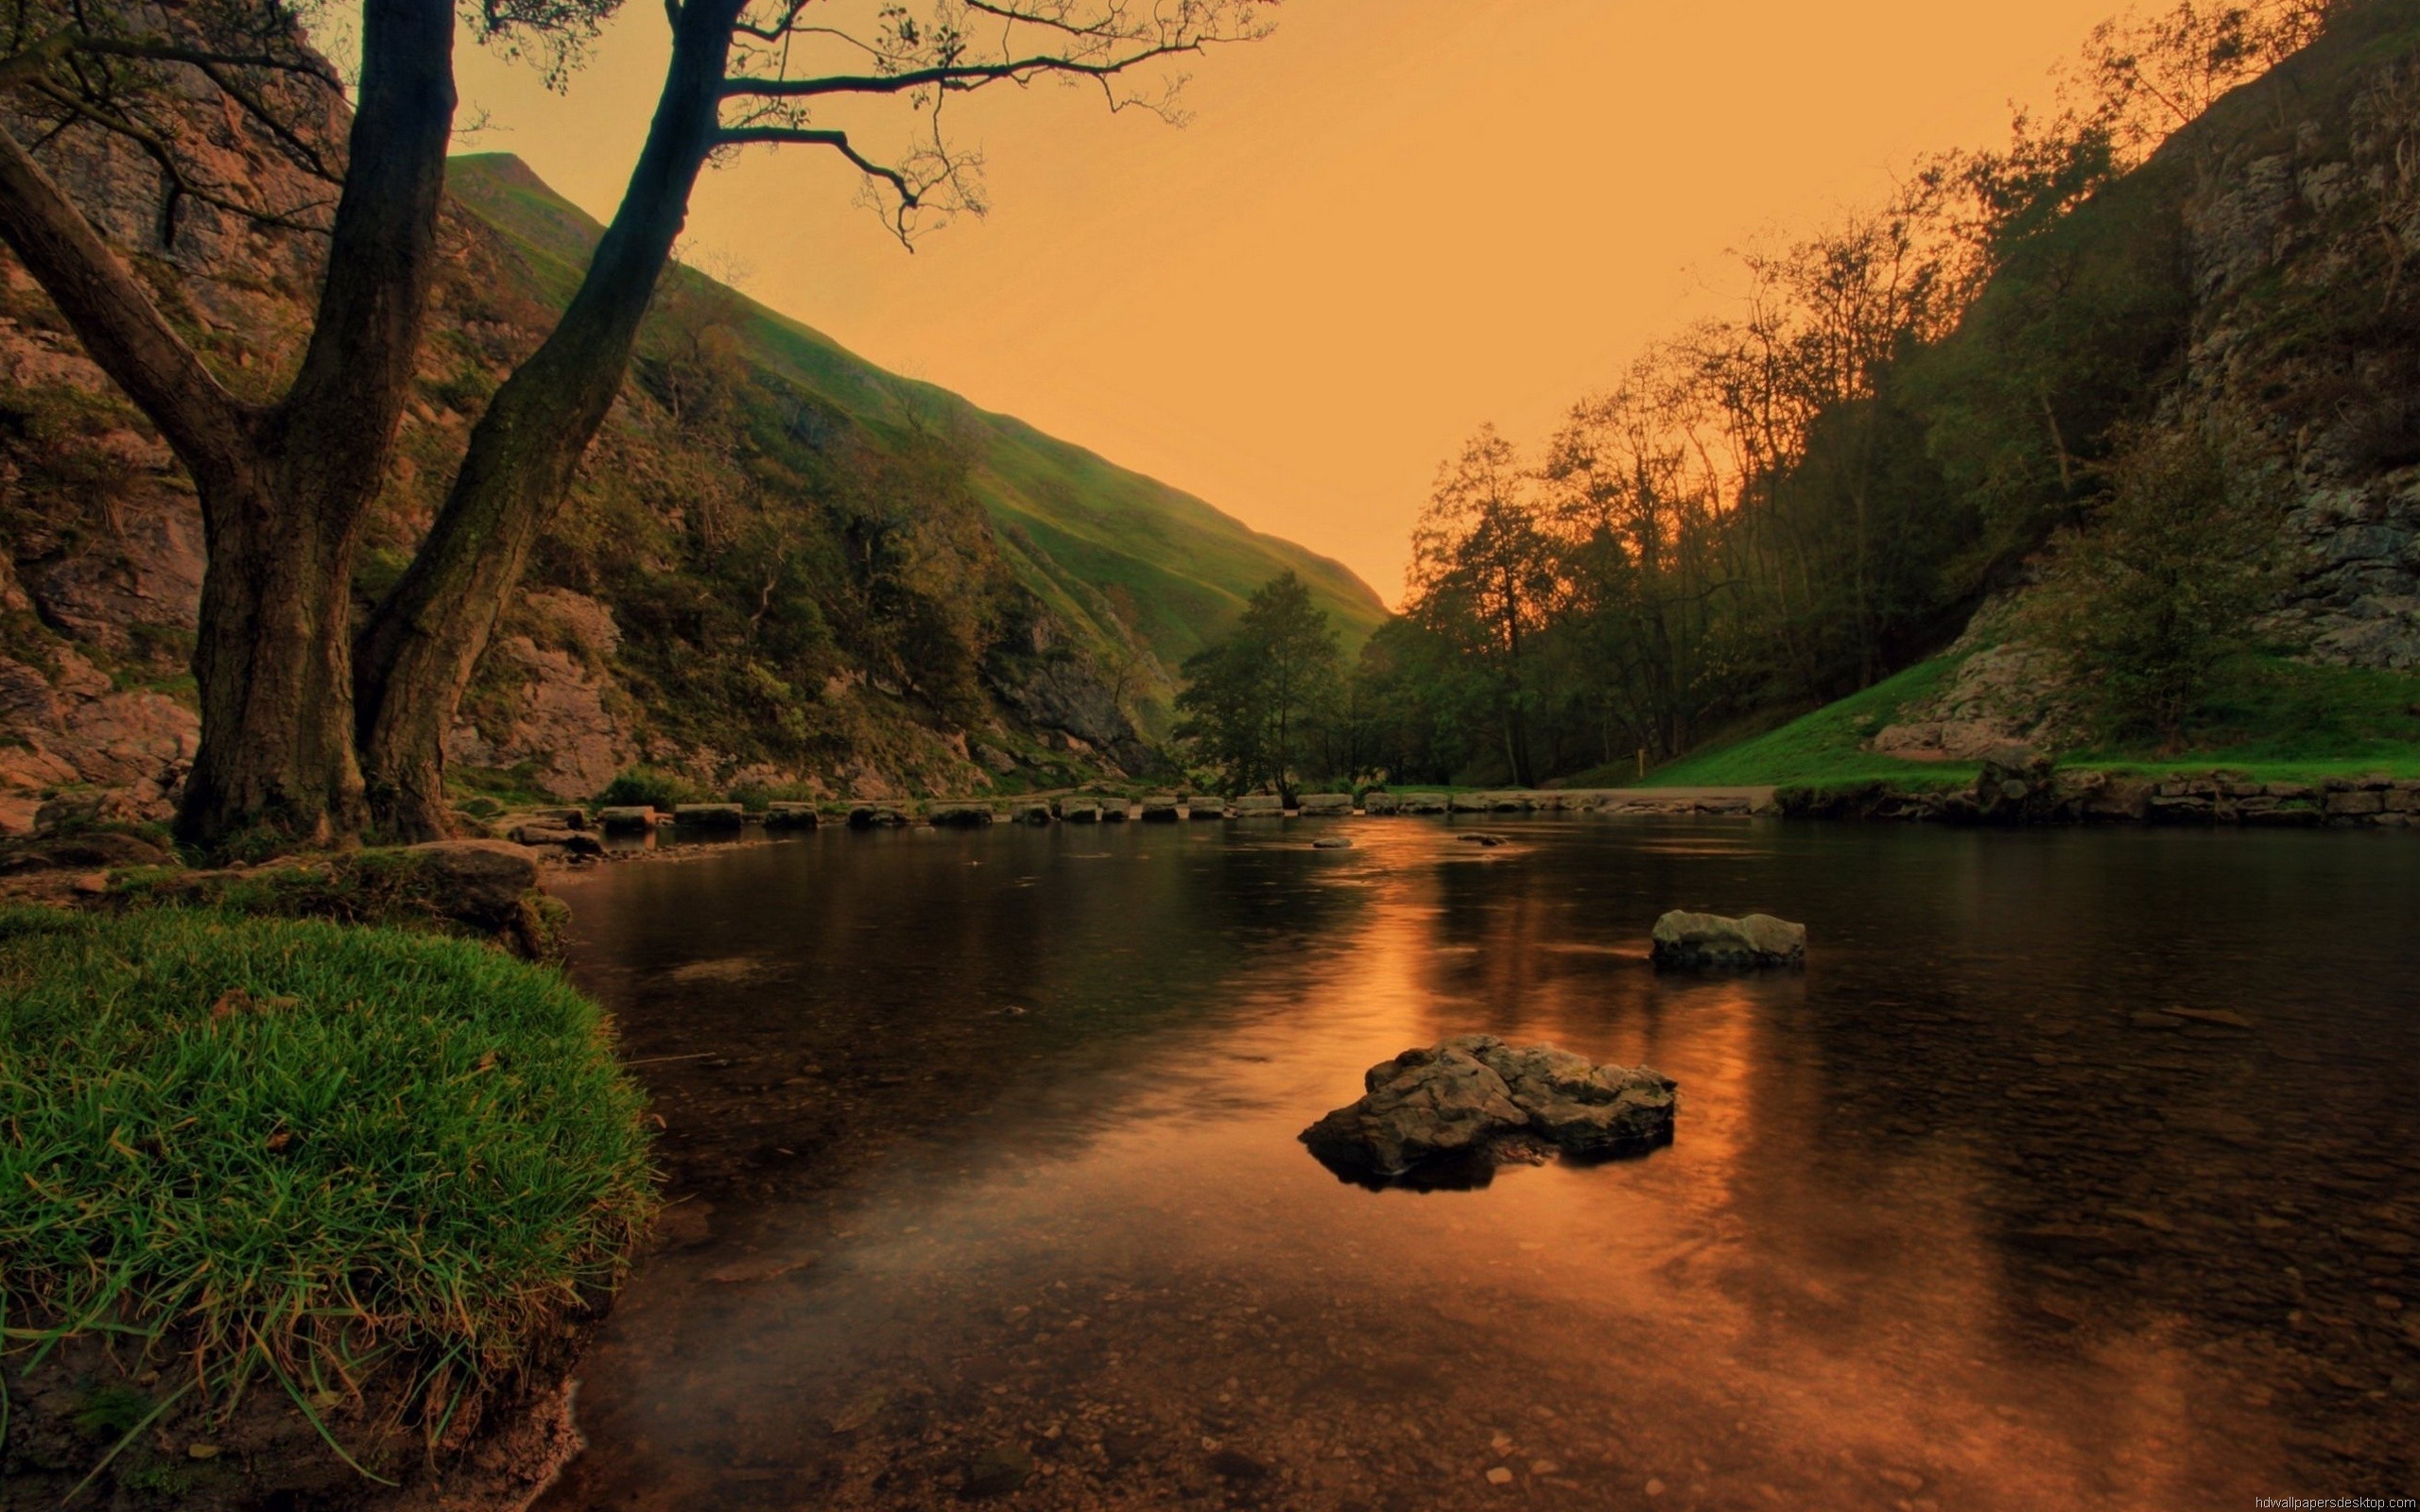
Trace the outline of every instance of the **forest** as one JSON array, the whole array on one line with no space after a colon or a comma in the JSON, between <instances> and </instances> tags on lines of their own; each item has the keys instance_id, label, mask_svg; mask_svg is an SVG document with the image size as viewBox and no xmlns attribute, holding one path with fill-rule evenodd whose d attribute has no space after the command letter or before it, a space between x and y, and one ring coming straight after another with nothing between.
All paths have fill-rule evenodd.
<instances>
[{"instance_id":1,"label":"forest","mask_svg":"<svg viewBox=\"0 0 2420 1512\"><path fill-rule=\"evenodd\" d=\"M2232 659L2290 644L2290 631L2257 623L2279 580L2274 420L2180 391L2197 296L2179 201L2235 143L2203 119L2220 98L2305 50L2327 29L2388 24L2310 0L2216 7L2187 0L2168 9L2100 26L2063 72L2048 110L2018 109L1999 146L1940 151L1910 165L1889 198L1807 233L1738 250L1737 311L1655 340L1601 388L1576 399L1552 435L1524 442L1483 425L1442 466L1417 526L1402 610L1330 678L1259 696L1287 740L1237 736L1238 679L1270 659L1214 650L1188 667L1199 754L1229 782L1288 782L1278 749L1306 776L1490 783L1640 776L1715 739L1756 730L1870 687L1948 644L1986 601L2024 586L2025 628L2056 656L2097 738L2173 747ZM2357 151L2391 155L2405 128L2406 92L2380 85L2361 96ZM2389 274L2358 342L2392 346L2412 318Z\"/></svg>"}]
</instances>

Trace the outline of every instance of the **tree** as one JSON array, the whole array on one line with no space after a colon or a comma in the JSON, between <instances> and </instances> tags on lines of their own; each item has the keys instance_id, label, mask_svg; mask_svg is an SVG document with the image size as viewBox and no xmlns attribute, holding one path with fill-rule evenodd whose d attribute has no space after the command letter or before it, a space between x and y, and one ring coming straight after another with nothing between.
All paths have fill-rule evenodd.
<instances>
[{"instance_id":1,"label":"tree","mask_svg":"<svg viewBox=\"0 0 2420 1512\"><path fill-rule=\"evenodd\" d=\"M2090 526L2066 541L2031 606L2031 627L2064 662L2065 679L2100 736L2113 741L2149 737L2164 750L2175 749L2230 662L2252 648L2258 612L2274 599L2277 512L2255 467L2234 466L2208 432L2218 427L2188 419L2172 426L2135 431L2109 467L2109 488Z\"/></svg>"},{"instance_id":2,"label":"tree","mask_svg":"<svg viewBox=\"0 0 2420 1512\"><path fill-rule=\"evenodd\" d=\"M156 426L195 480L209 555L195 662L203 732L178 824L187 840L220 846L250 831L322 843L375 825L404 839L447 833L441 743L464 689L537 539L619 390L699 174L710 161L754 145L807 145L839 153L901 238L982 204L977 163L944 134L948 102L969 91L1055 77L1098 87L1110 106L1170 113L1181 79L1157 65L1266 30L1266 0L895 0L865 18L828 0L666 0L672 52L646 141L622 199L561 320L488 402L440 513L409 566L355 633L352 564L367 510L386 476L423 334L455 106L456 9L446 0L363 0L360 73L341 154L330 135L342 112L342 80L310 47L285 0L206 0L158 8L15 0L0 72L32 144L0 130L0 235L49 296L95 360ZM175 236L181 206L199 203L282 225L324 227L328 249L314 327L292 383L265 404L243 398L190 345L163 296L119 258L39 162L47 143L65 130L108 132L141 148L162 176L161 237ZM177 114L198 99L225 106L334 190L335 206L263 204L185 146ZM466 12L477 42L532 58L560 79L618 0L487 0ZM887 158L815 112L848 97L907 108L915 124L907 146Z\"/></svg>"},{"instance_id":3,"label":"tree","mask_svg":"<svg viewBox=\"0 0 2420 1512\"><path fill-rule=\"evenodd\" d=\"M1469 439L1460 456L1442 465L1429 502L1416 524L1412 540L1411 601L1407 610L1482 661L1492 673L1505 757L1513 782L1526 786L1535 781L1529 738L1525 656L1530 639L1542 627L1557 590L1556 558L1532 485L1512 446L1489 424Z\"/></svg>"},{"instance_id":4,"label":"tree","mask_svg":"<svg viewBox=\"0 0 2420 1512\"><path fill-rule=\"evenodd\" d=\"M1324 719L1333 712L1340 686L1341 650L1338 636L1298 576L1289 570L1254 592L1233 634L1189 658L1182 668L1188 683L1175 702L1186 718L1176 733L1196 743L1197 752L1221 771L1232 790L1241 792L1264 782L1273 782L1289 800Z\"/></svg>"}]
</instances>

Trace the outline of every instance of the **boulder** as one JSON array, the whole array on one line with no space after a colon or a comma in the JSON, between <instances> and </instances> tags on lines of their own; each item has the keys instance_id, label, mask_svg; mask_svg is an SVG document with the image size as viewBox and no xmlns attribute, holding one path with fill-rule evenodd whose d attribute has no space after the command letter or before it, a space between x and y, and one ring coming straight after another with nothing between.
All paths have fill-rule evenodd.
<instances>
[{"instance_id":1,"label":"boulder","mask_svg":"<svg viewBox=\"0 0 2420 1512\"><path fill-rule=\"evenodd\" d=\"M1061 800L1059 807L1059 816L1063 823L1099 823L1103 816L1103 806L1098 800L1088 799L1069 799Z\"/></svg>"},{"instance_id":2,"label":"boulder","mask_svg":"<svg viewBox=\"0 0 2420 1512\"><path fill-rule=\"evenodd\" d=\"M1435 793L1412 793L1399 796L1396 812L1406 815L1441 815L1450 813L1452 806L1447 795Z\"/></svg>"},{"instance_id":3,"label":"boulder","mask_svg":"<svg viewBox=\"0 0 2420 1512\"><path fill-rule=\"evenodd\" d=\"M1487 813L1492 811L1493 805L1489 795L1474 793L1458 793L1452 795L1448 800L1448 810L1453 813Z\"/></svg>"},{"instance_id":4,"label":"boulder","mask_svg":"<svg viewBox=\"0 0 2420 1512\"><path fill-rule=\"evenodd\" d=\"M1013 821L1021 824L1047 826L1054 820L1050 806L1046 801L1034 800L1018 804L1013 811Z\"/></svg>"},{"instance_id":5,"label":"boulder","mask_svg":"<svg viewBox=\"0 0 2420 1512\"><path fill-rule=\"evenodd\" d=\"M1343 1178L1368 1185L1481 1185L1500 1163L1534 1160L1552 1149L1584 1160L1636 1155L1671 1143L1677 1084L1650 1069L1594 1065L1584 1057L1543 1044L1516 1050L1494 1036L1463 1036L1426 1049L1410 1050L1368 1071L1363 1098L1327 1114L1300 1136L1315 1156Z\"/></svg>"},{"instance_id":6,"label":"boulder","mask_svg":"<svg viewBox=\"0 0 2420 1512\"><path fill-rule=\"evenodd\" d=\"M909 821L904 811L892 806L870 803L860 803L851 808L847 820L848 827L855 829L905 827ZM983 809L986 817L978 822L990 823L989 809Z\"/></svg>"},{"instance_id":7,"label":"boulder","mask_svg":"<svg viewBox=\"0 0 2420 1512\"><path fill-rule=\"evenodd\" d=\"M1298 799L1297 812L1303 817L1322 817L1350 816L1354 812L1354 799L1350 793L1304 794Z\"/></svg>"},{"instance_id":8,"label":"boulder","mask_svg":"<svg viewBox=\"0 0 2420 1512\"><path fill-rule=\"evenodd\" d=\"M1458 841L1490 849L1500 847L1510 843L1507 836L1490 832L1475 831L1457 834Z\"/></svg>"},{"instance_id":9,"label":"boulder","mask_svg":"<svg viewBox=\"0 0 2420 1512\"><path fill-rule=\"evenodd\" d=\"M1202 796L1190 800L1186 807L1186 817L1191 821L1201 822L1224 820L1230 813L1223 804L1214 798Z\"/></svg>"},{"instance_id":10,"label":"boulder","mask_svg":"<svg viewBox=\"0 0 2420 1512\"><path fill-rule=\"evenodd\" d=\"M657 812L649 805L610 806L600 809L597 818L600 827L610 833L638 832L653 829L658 821Z\"/></svg>"},{"instance_id":11,"label":"boulder","mask_svg":"<svg viewBox=\"0 0 2420 1512\"><path fill-rule=\"evenodd\" d=\"M989 805L971 802L946 802L930 805L926 816L931 824L942 827L984 827L994 823L997 816Z\"/></svg>"},{"instance_id":12,"label":"boulder","mask_svg":"<svg viewBox=\"0 0 2420 1512\"><path fill-rule=\"evenodd\" d=\"M113 830L68 831L39 833L0 844L0 875L58 869L89 870L95 868L170 866L176 859L165 850L135 835Z\"/></svg>"},{"instance_id":13,"label":"boulder","mask_svg":"<svg viewBox=\"0 0 2420 1512\"><path fill-rule=\"evenodd\" d=\"M1129 802L1122 799L1112 799L1104 802L1100 815L1101 823L1124 823L1131 817Z\"/></svg>"},{"instance_id":14,"label":"boulder","mask_svg":"<svg viewBox=\"0 0 2420 1512\"><path fill-rule=\"evenodd\" d=\"M1566 1153L1589 1159L1638 1154L1671 1143L1677 1084L1651 1069L1594 1065L1582 1056L1544 1044L1516 1049L1490 1037L1468 1037L1474 1055L1504 1080L1513 1102L1529 1112L1531 1129Z\"/></svg>"},{"instance_id":15,"label":"boulder","mask_svg":"<svg viewBox=\"0 0 2420 1512\"><path fill-rule=\"evenodd\" d=\"M1284 814L1284 801L1280 795L1255 793L1242 795L1234 801L1237 817L1248 818L1282 818Z\"/></svg>"},{"instance_id":16,"label":"boulder","mask_svg":"<svg viewBox=\"0 0 2420 1512\"><path fill-rule=\"evenodd\" d=\"M1372 791L1362 797L1362 809L1365 814L1371 816L1391 816L1399 813L1400 800L1394 794L1382 791Z\"/></svg>"},{"instance_id":17,"label":"boulder","mask_svg":"<svg viewBox=\"0 0 2420 1512\"><path fill-rule=\"evenodd\" d=\"M523 847L547 848L565 857L602 855L606 848L597 836L583 830L577 830L560 824L524 823L514 829L509 837Z\"/></svg>"},{"instance_id":18,"label":"boulder","mask_svg":"<svg viewBox=\"0 0 2420 1512\"><path fill-rule=\"evenodd\" d=\"M1181 803L1175 796L1152 796L1142 800L1140 817L1145 822L1177 822L1181 817Z\"/></svg>"},{"instance_id":19,"label":"boulder","mask_svg":"<svg viewBox=\"0 0 2420 1512\"><path fill-rule=\"evenodd\" d=\"M747 817L745 808L739 803L683 803L676 806L674 816L676 822L683 827L724 829L735 829L744 826Z\"/></svg>"},{"instance_id":20,"label":"boulder","mask_svg":"<svg viewBox=\"0 0 2420 1512\"><path fill-rule=\"evenodd\" d=\"M1651 957L1658 966L1740 969L1803 966L1806 938L1806 926L1757 913L1737 919L1707 914L1675 911L1663 915L1654 925L1651 937Z\"/></svg>"},{"instance_id":21,"label":"boulder","mask_svg":"<svg viewBox=\"0 0 2420 1512\"><path fill-rule=\"evenodd\" d=\"M521 919L524 899L538 887L537 861L525 847L495 840L434 841L407 848L405 853L412 860L415 881L447 917L490 929L506 929Z\"/></svg>"},{"instance_id":22,"label":"boulder","mask_svg":"<svg viewBox=\"0 0 2420 1512\"><path fill-rule=\"evenodd\" d=\"M815 828L821 823L821 815L817 807L811 802L790 800L778 800L769 803L765 818L766 825L770 829Z\"/></svg>"}]
</instances>

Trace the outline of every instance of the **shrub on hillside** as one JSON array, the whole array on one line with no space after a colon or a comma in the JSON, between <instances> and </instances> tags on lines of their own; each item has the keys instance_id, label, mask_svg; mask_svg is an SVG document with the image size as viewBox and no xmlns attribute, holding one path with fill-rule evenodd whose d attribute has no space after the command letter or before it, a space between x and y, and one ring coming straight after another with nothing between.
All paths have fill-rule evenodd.
<instances>
[{"instance_id":1,"label":"shrub on hillside","mask_svg":"<svg viewBox=\"0 0 2420 1512\"><path fill-rule=\"evenodd\" d=\"M2255 468L2234 460L2201 427L2189 423L2135 432L2107 469L2108 490L2088 525L2066 540L2030 611L2033 630L2061 658L2073 695L2103 740L2149 740L2171 751L2221 681L2256 647L2255 621L2273 598L2277 534L2273 506Z\"/></svg>"},{"instance_id":2,"label":"shrub on hillside","mask_svg":"<svg viewBox=\"0 0 2420 1512\"><path fill-rule=\"evenodd\" d=\"M601 806L644 806L668 811L680 803L700 800L700 790L677 775L640 765L617 775L598 796L596 801Z\"/></svg>"}]
</instances>

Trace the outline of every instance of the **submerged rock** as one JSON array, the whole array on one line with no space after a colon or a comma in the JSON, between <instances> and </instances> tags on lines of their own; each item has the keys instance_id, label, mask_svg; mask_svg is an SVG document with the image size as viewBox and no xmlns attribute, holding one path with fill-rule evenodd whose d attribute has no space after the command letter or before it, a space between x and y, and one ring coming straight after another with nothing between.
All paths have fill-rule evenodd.
<instances>
[{"instance_id":1,"label":"submerged rock","mask_svg":"<svg viewBox=\"0 0 2420 1512\"><path fill-rule=\"evenodd\" d=\"M1651 957L1658 966L1741 969L1803 966L1806 940L1806 926L1758 913L1736 919L1708 914L1675 911L1663 915L1652 928Z\"/></svg>"},{"instance_id":2,"label":"submerged rock","mask_svg":"<svg viewBox=\"0 0 2420 1512\"><path fill-rule=\"evenodd\" d=\"M1341 1177L1367 1185L1461 1186L1484 1184L1497 1164L1534 1160L1552 1150L1588 1159L1642 1154L1671 1142L1677 1084L1651 1069L1595 1065L1582 1057L1544 1044L1515 1049L1494 1036L1476 1035L1405 1053L1365 1074L1366 1096L1325 1116L1300 1136L1314 1155Z\"/></svg>"}]
</instances>

